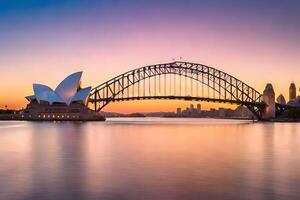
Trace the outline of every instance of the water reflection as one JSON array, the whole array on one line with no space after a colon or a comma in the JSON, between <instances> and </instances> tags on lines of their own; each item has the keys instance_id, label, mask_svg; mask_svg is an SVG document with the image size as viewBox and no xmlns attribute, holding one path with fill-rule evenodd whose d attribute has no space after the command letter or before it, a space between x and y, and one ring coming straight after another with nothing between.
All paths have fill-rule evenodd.
<instances>
[{"instance_id":1,"label":"water reflection","mask_svg":"<svg viewBox=\"0 0 300 200\"><path fill-rule=\"evenodd\" d=\"M299 199L300 173L299 124L256 123L218 120L180 119L116 119L103 123L38 123L20 122L12 124L0 124L0 199Z\"/></svg>"}]
</instances>

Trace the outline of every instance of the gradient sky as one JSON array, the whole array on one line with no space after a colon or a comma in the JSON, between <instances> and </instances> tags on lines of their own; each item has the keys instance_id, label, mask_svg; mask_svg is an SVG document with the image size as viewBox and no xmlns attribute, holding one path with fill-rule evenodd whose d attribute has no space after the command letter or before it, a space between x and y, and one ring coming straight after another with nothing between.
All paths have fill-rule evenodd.
<instances>
[{"instance_id":1,"label":"gradient sky","mask_svg":"<svg viewBox=\"0 0 300 200\"><path fill-rule=\"evenodd\" d=\"M63 0L0 0L0 108L6 105L10 108L18 108L25 107L27 102L24 97L33 93L32 88L33 82L46 84L54 88L65 76L75 71L84 70L83 86L95 86L121 73L140 66L159 63L171 62L173 58L209 65L235 76L262 92L267 82L273 83L277 96L282 92L287 98L287 93L290 82L294 81L300 87L300 1L296 0L244 1L226 0L193 0L177 1L171 0L161 1L151 0L147 1L137 0L128 1L124 0L91 1ZM136 103L134 108L133 103L119 103L109 105L106 110L123 112L171 110L179 106L185 106L190 102L166 101L151 103L145 101ZM214 104L203 104L206 109Z\"/></svg>"}]
</instances>

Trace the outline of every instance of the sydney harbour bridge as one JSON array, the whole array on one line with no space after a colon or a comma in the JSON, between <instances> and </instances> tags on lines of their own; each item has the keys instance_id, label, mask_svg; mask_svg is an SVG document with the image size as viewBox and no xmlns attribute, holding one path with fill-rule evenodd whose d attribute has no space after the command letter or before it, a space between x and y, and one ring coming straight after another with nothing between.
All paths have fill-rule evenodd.
<instances>
[{"instance_id":1,"label":"sydney harbour bridge","mask_svg":"<svg viewBox=\"0 0 300 200\"><path fill-rule=\"evenodd\" d=\"M107 105L112 102L120 101L143 100L177 100L200 101L235 104L245 106L260 120L275 117L275 113L282 111L288 107L275 102L275 95L272 86L268 84L263 94L244 82L233 76L215 68L200 64L179 61L170 63L151 65L137 68L117 76L92 89L89 98L89 102L93 104L94 111L101 111Z\"/></svg>"}]
</instances>

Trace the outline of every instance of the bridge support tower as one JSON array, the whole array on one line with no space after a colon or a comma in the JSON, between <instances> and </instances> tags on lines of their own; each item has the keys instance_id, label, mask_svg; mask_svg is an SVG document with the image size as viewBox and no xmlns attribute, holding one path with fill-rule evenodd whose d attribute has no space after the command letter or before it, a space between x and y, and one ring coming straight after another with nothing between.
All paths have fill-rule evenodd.
<instances>
[{"instance_id":1,"label":"bridge support tower","mask_svg":"<svg viewBox=\"0 0 300 200\"><path fill-rule=\"evenodd\" d=\"M268 83L266 86L262 96L262 101L264 102L265 106L263 110L262 111L261 116L263 120L269 120L276 117L276 112L275 93L273 87L271 83Z\"/></svg>"}]
</instances>

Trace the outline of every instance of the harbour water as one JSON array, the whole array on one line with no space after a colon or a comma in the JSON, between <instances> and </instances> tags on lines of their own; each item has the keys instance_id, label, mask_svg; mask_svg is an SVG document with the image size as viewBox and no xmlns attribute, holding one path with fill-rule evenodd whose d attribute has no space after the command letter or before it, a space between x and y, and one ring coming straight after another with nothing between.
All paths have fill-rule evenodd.
<instances>
[{"instance_id":1,"label":"harbour water","mask_svg":"<svg viewBox=\"0 0 300 200\"><path fill-rule=\"evenodd\" d=\"M0 199L18 200L71 199L139 200L192 200L205 199L209 200L228 199L247 199L251 200L274 199L300 199L300 123L254 123L250 121L203 119L127 118L115 118L102 122L40 122L4 121L0 122Z\"/></svg>"}]
</instances>

